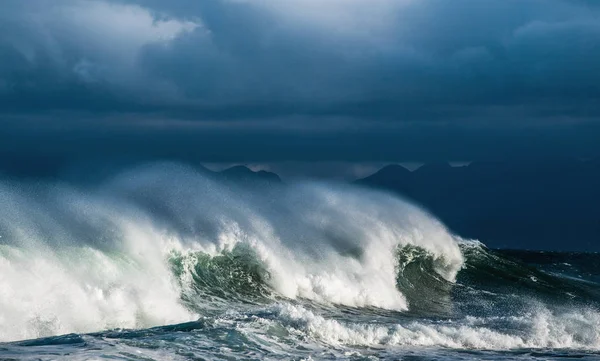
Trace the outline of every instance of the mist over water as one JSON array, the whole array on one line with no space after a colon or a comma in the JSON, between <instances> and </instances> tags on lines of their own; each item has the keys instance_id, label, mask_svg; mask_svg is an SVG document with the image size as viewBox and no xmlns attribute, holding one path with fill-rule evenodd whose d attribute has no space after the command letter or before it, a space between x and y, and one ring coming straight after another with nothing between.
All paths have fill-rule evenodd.
<instances>
[{"instance_id":1,"label":"mist over water","mask_svg":"<svg viewBox=\"0 0 600 361\"><path fill-rule=\"evenodd\" d=\"M51 337L40 344L52 345L76 359L88 355L112 355L119 358L135 349L149 358L187 359L174 349L207 358L223 355L260 359L368 357L378 354L392 358L407 352L427 352L434 356L445 349L471 349L487 351L552 348L589 354L600 350L600 314L597 310L600 289L579 266L557 270L541 269L450 233L440 222L423 210L389 194L336 183L295 183L289 185L226 181L180 164L149 164L116 174L98 184L36 183L8 180L0 181L0 342ZM16 343L7 344L9 352L34 358L40 350ZM68 348L83 343L94 349L88 353ZM119 346L115 349L107 348L107 339Z\"/></svg>"}]
</instances>

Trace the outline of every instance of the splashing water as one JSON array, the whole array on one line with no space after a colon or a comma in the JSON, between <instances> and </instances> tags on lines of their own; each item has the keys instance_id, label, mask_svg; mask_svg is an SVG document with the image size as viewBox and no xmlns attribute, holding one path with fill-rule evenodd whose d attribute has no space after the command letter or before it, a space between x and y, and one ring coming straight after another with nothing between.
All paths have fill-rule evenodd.
<instances>
[{"instance_id":1,"label":"splashing water","mask_svg":"<svg viewBox=\"0 0 600 361\"><path fill-rule=\"evenodd\" d=\"M494 350L541 349L553 348L588 353L600 350L600 314L596 310L600 290L593 281L536 268L514 257L486 249L481 243L465 241L449 232L440 222L417 207L389 194L347 185L319 183L273 184L232 183L178 164L154 164L121 173L98 185L38 184L9 181L0 182L0 342L39 338L38 342L6 344L6 352L33 358L40 356L30 345L55 346L51 351L67 357L116 357L141 351L145 357L176 359L183 353L200 357L303 358L313 355L322 358L398 357L427 349L430 355L448 357L444 349L472 349L490 353ZM495 356L522 358L522 352ZM74 352L70 345L89 345ZM573 261L556 263L572 267Z\"/></svg>"}]
</instances>

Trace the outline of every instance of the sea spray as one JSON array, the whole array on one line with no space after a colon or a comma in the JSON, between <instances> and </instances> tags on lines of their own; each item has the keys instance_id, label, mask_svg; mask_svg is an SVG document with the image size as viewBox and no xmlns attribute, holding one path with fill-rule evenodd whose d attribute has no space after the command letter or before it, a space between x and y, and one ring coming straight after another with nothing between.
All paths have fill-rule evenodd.
<instances>
[{"instance_id":1,"label":"sea spray","mask_svg":"<svg viewBox=\"0 0 600 361\"><path fill-rule=\"evenodd\" d=\"M457 244L441 223L416 207L388 194L339 184L301 183L275 189L265 189L221 183L188 167L169 164L155 164L122 173L98 186L84 188L63 184L25 184L4 181L0 187L2 247L0 255L0 323L7 326L0 333L1 340L32 338L74 332L81 333L113 328L141 328L193 320L201 315L204 307L214 300L193 288L206 280L195 264L180 273L174 272L172 261L173 251L183 257L201 254L211 257L223 256L240 249L252 250L252 258L264 271L259 282L279 297L358 307L375 307L401 311L409 308L405 298L396 285L397 260L396 251L399 246L412 245L424 249L439 261L436 270L442 278L452 281L462 264L462 255ZM235 265L227 277L241 277ZM220 293L221 299L240 290L226 290ZM196 261L207 262L203 255ZM227 282L220 282L221 287L228 287Z\"/></svg>"}]
</instances>

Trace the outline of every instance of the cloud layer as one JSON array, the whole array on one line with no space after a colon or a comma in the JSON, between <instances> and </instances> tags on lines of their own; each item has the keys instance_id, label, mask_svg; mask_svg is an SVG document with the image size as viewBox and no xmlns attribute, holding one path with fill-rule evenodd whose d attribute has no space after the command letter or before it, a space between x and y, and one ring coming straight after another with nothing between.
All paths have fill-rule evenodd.
<instances>
[{"instance_id":1,"label":"cloud layer","mask_svg":"<svg viewBox=\"0 0 600 361\"><path fill-rule=\"evenodd\" d=\"M38 118L46 118L41 135L57 124L74 132L96 129L119 134L150 132L168 127L172 133L206 132L207 128L231 140L230 132L243 132L272 141L271 136L307 137L295 152L304 152L316 134L364 133L376 140L378 134L396 134L399 141L410 141L414 133L424 139L441 138L439 153L449 151L443 144L455 144L458 138L475 144L479 138L513 139L543 135L541 153L562 144L567 154L588 155L597 149L586 141L600 114L600 4L591 0L324 0L171 0L88 0L32 1L4 0L0 17L0 115L15 133L30 136L20 119L39 126ZM384 150L371 146L365 151L377 158L399 156L389 143ZM411 156L427 158L427 150L421 149ZM457 152L456 156L476 157L475 152ZM569 134L559 144L554 140L557 134ZM293 152L287 158L299 158Z\"/></svg>"}]
</instances>

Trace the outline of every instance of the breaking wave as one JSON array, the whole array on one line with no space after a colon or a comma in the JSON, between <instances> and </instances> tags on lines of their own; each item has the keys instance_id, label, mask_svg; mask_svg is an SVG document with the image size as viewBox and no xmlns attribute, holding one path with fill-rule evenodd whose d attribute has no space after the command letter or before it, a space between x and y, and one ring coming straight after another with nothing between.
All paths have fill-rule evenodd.
<instances>
[{"instance_id":1,"label":"breaking wave","mask_svg":"<svg viewBox=\"0 0 600 361\"><path fill-rule=\"evenodd\" d=\"M435 262L433 270L440 279L453 282L463 263L462 254L455 239L440 222L418 208L388 194L341 185L304 183L266 189L220 182L190 168L166 163L139 168L120 174L99 186L81 188L64 184L27 184L5 181L0 186L0 324L11 326L0 329L0 340L26 339L74 332L81 333L114 328L141 328L188 321L231 300L265 303L267 299L305 299L317 303L358 307L372 307L401 311L410 307L398 284L399 252L405 247L415 247L427 253Z\"/></svg>"}]
</instances>

